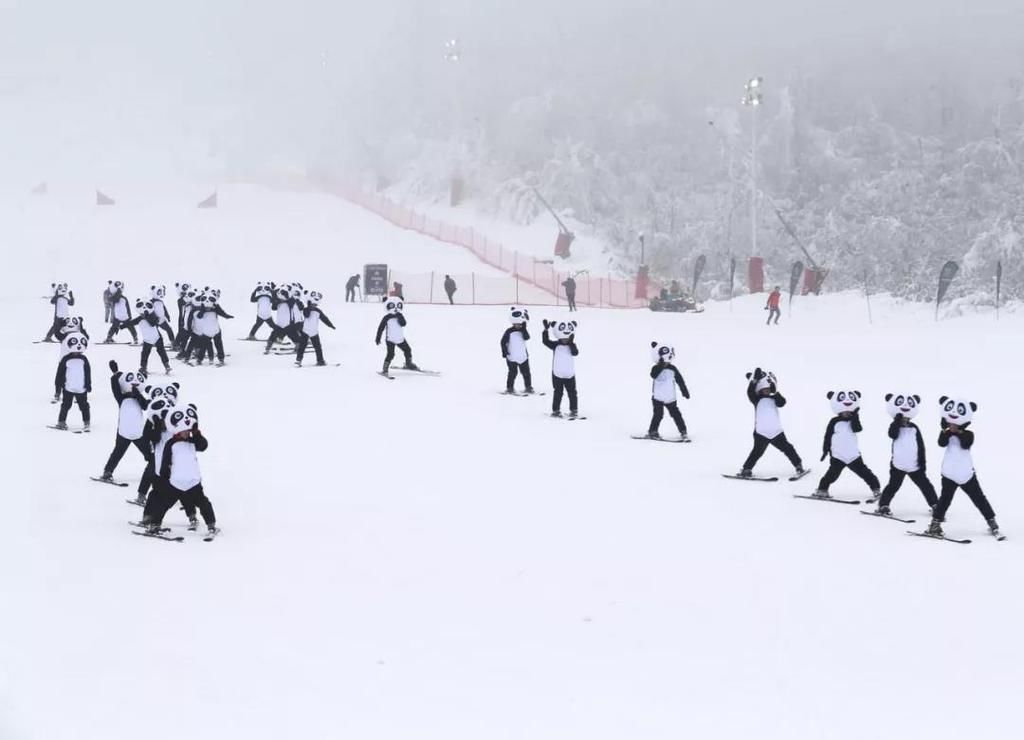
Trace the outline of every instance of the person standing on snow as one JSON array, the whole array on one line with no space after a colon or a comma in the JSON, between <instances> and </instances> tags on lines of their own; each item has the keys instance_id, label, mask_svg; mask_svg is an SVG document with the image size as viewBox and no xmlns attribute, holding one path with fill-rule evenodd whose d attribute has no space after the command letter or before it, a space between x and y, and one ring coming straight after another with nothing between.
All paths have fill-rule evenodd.
<instances>
[{"instance_id":1,"label":"person standing on snow","mask_svg":"<svg viewBox=\"0 0 1024 740\"><path fill-rule=\"evenodd\" d=\"M570 312L577 311L575 300L576 292L576 282L570 274L562 284L563 288L564 287L569 310Z\"/></svg>"},{"instance_id":2,"label":"person standing on snow","mask_svg":"<svg viewBox=\"0 0 1024 740\"><path fill-rule=\"evenodd\" d=\"M355 302L355 291L360 288L360 274L355 274L350 277L346 283L346 302Z\"/></svg>"},{"instance_id":3,"label":"person standing on snow","mask_svg":"<svg viewBox=\"0 0 1024 740\"><path fill-rule=\"evenodd\" d=\"M453 297L457 289L454 279L449 274L445 274L444 289L447 295L450 305L454 305Z\"/></svg>"},{"instance_id":4,"label":"person standing on snow","mask_svg":"<svg viewBox=\"0 0 1024 740\"><path fill-rule=\"evenodd\" d=\"M770 325L774 316L774 322L777 326L781 314L780 307L781 291L779 286L775 286L768 297L765 309L769 311L769 316L766 325Z\"/></svg>"}]
</instances>

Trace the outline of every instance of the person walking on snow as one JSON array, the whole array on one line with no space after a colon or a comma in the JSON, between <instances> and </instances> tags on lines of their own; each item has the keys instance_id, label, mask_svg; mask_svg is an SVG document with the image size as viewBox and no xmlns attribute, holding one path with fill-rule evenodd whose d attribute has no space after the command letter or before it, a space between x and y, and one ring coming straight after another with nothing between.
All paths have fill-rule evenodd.
<instances>
[{"instance_id":1,"label":"person walking on snow","mask_svg":"<svg viewBox=\"0 0 1024 740\"><path fill-rule=\"evenodd\" d=\"M569 311L572 312L577 310L575 301L576 291L576 282L570 274L562 284L565 291Z\"/></svg>"},{"instance_id":2,"label":"person walking on snow","mask_svg":"<svg viewBox=\"0 0 1024 740\"><path fill-rule=\"evenodd\" d=\"M780 306L781 295L779 286L775 286L771 293L769 294L765 308L769 313L768 319L765 325L770 325L774 316L774 322L777 326L781 315Z\"/></svg>"},{"instance_id":3,"label":"person walking on snow","mask_svg":"<svg viewBox=\"0 0 1024 740\"><path fill-rule=\"evenodd\" d=\"M444 289L447 295L450 305L454 305L453 297L457 289L456 283L450 275L446 274L444 282Z\"/></svg>"}]
</instances>

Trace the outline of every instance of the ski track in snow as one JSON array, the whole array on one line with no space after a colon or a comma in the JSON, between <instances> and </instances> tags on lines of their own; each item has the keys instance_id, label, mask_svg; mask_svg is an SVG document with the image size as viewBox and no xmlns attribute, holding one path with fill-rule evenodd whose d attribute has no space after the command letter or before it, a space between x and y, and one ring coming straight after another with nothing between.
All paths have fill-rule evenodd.
<instances>
[{"instance_id":1,"label":"ski track in snow","mask_svg":"<svg viewBox=\"0 0 1024 740\"><path fill-rule=\"evenodd\" d=\"M0 296L8 411L0 436L10 456L3 497L8 526L0 544L0 733L2 740L274 738L608 738L1012 738L1024 732L1012 708L1024 679L1024 598L1016 583L1023 561L1014 539L1024 530L1016 455L1019 421L1007 394L1021 360L1020 315L982 315L934 323L929 309L873 298L874 326L857 294L797 299L778 328L765 329L761 295L713 305L701 316L587 309L579 313L577 373L584 424L553 424L539 413L550 408L550 353L540 344L541 318L560 316L556 309L532 308L530 352L539 399L501 398L505 369L498 347L507 307L409 306L407 334L417 362L445 376L379 382L383 350L372 344L381 306L344 303L344 280L365 262L386 261L402 269L484 269L462 250L408 234L333 198L231 186L214 213L194 210L191 195L178 201L121 198L114 209L71 204L71 193L3 205L0 233L13 265L11 287ZM126 279L132 300L155 281L218 285L233 321L221 322L233 356L227 369L174 367L184 400L197 403L210 448L199 460L223 533L216 542L175 545L128 536L125 491L93 483L112 445L116 420L106 361L133 367L139 348L91 345L93 434L60 436L47 429L57 348L29 343L47 330L51 306L38 297L55 280L69 280L94 341L102 332L101 292L108 279ZM946 532L975 542L962 547L905 536L903 526L862 516L854 506L819 506L791 498L813 490L822 472L821 439L830 414L826 390L853 387L864 392L861 445L866 462L885 481L889 458L884 393L920 392L930 475L938 483L938 395L963 395L977 402L974 459L1008 541L996 544L962 492L948 512ZM326 294L322 306L340 329L322 331L327 360L342 367L295 374L290 357L263 357L261 345L235 342L252 324L251 287L258 279L297 280ZM781 412L785 430L814 473L798 483L748 484L719 476L737 470L749 448L753 417L743 375L757 364L775 371L789 403ZM694 445L637 444L628 438L650 420L649 341L670 341L694 399L680 402ZM924 500L908 480L893 502L894 514L928 524ZM831 489L837 497L864 498L864 484L847 472ZM131 448L116 473L134 489L143 465ZM769 449L756 472L784 476L791 468ZM166 522L181 526L184 515L173 509Z\"/></svg>"}]
</instances>

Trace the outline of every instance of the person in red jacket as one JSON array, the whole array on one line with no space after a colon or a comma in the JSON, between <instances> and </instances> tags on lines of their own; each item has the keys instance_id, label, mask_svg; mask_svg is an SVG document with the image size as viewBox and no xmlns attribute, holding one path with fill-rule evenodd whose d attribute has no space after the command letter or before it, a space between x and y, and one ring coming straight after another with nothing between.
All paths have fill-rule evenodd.
<instances>
[{"instance_id":1,"label":"person in red jacket","mask_svg":"<svg viewBox=\"0 0 1024 740\"><path fill-rule=\"evenodd\" d=\"M769 294L765 308L769 313L768 319L765 325L770 325L774 316L774 322L777 326L781 314L780 307L779 309L781 295L779 286L775 286L771 293Z\"/></svg>"}]
</instances>

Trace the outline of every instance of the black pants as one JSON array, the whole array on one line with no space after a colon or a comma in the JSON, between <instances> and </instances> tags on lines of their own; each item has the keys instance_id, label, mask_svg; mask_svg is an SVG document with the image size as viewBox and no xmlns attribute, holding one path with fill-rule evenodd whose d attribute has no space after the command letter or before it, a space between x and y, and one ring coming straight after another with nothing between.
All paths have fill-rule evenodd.
<instances>
[{"instance_id":1,"label":"black pants","mask_svg":"<svg viewBox=\"0 0 1024 740\"><path fill-rule=\"evenodd\" d=\"M577 386L575 377L571 378L565 379L552 375L552 381L554 389L552 407L552 412L560 412L563 393L567 393L569 400L569 408L571 413L577 412L578 406Z\"/></svg>"},{"instance_id":2,"label":"black pants","mask_svg":"<svg viewBox=\"0 0 1024 740\"><path fill-rule=\"evenodd\" d=\"M748 470L753 468L769 446L773 446L784 454L794 467L802 467L802 461L794 448L783 432L771 439L754 432L753 436L754 440L753 447L751 451L743 465L743 469Z\"/></svg>"},{"instance_id":3,"label":"black pants","mask_svg":"<svg viewBox=\"0 0 1024 740\"><path fill-rule=\"evenodd\" d=\"M155 486L156 477L155 472L153 455L151 454L148 460L138 488L138 499L145 499L151 487Z\"/></svg>"},{"instance_id":4,"label":"black pants","mask_svg":"<svg viewBox=\"0 0 1024 740\"><path fill-rule=\"evenodd\" d=\"M169 323L165 319L165 321L161 323L159 328L163 330L167 335L169 344L170 343L173 347L175 343L175 335Z\"/></svg>"},{"instance_id":5,"label":"black pants","mask_svg":"<svg viewBox=\"0 0 1024 740\"><path fill-rule=\"evenodd\" d=\"M355 287L346 287L346 302L355 302Z\"/></svg>"},{"instance_id":6,"label":"black pants","mask_svg":"<svg viewBox=\"0 0 1024 740\"><path fill-rule=\"evenodd\" d=\"M127 330L131 336L133 342L137 342L138 340L136 329L133 325L126 321L121 321L116 319L112 319L110 329L106 338L106 341L112 341L117 333L123 329Z\"/></svg>"},{"instance_id":7,"label":"black pants","mask_svg":"<svg viewBox=\"0 0 1024 740\"><path fill-rule=\"evenodd\" d=\"M147 371L149 357L154 347L165 368L169 367L169 359L162 338L159 338L155 344L143 343L141 352L140 369L147 373Z\"/></svg>"},{"instance_id":8,"label":"black pants","mask_svg":"<svg viewBox=\"0 0 1024 740\"><path fill-rule=\"evenodd\" d=\"M184 358L186 351L188 348L191 341L192 335L190 331L184 329L180 329L178 334L174 346L178 348L180 358Z\"/></svg>"},{"instance_id":9,"label":"black pants","mask_svg":"<svg viewBox=\"0 0 1024 740\"><path fill-rule=\"evenodd\" d=\"M904 478L908 476L920 490L929 506L934 508L938 501L935 490L924 470L907 473L890 465L890 475L889 480L882 493L879 503L880 508L889 506L896 493L902 485Z\"/></svg>"},{"instance_id":10,"label":"black pants","mask_svg":"<svg viewBox=\"0 0 1024 740\"><path fill-rule=\"evenodd\" d=\"M197 502L195 497L184 495L193 491L197 488L202 492L201 485L184 492L175 488L166 480L154 479L151 491L144 506L142 523L161 525L165 514L180 500L189 520L195 518ZM212 506L208 511L212 515ZM210 505L207 499L205 504Z\"/></svg>"},{"instance_id":11,"label":"black pants","mask_svg":"<svg viewBox=\"0 0 1024 740\"><path fill-rule=\"evenodd\" d=\"M827 492L832 483L836 481L844 469L848 468L865 482L873 492L879 490L880 486L878 478L865 464L861 456L848 463L844 462L831 456L829 468L821 479L818 485L818 490Z\"/></svg>"},{"instance_id":12,"label":"black pants","mask_svg":"<svg viewBox=\"0 0 1024 740\"><path fill-rule=\"evenodd\" d=\"M767 325L771 324L774 316L774 323L777 324L781 315L780 309L776 308L769 308L769 315L766 324Z\"/></svg>"},{"instance_id":13,"label":"black pants","mask_svg":"<svg viewBox=\"0 0 1024 740\"><path fill-rule=\"evenodd\" d=\"M196 361L200 365L207 357L212 363L214 355L213 339L211 337L201 336L193 334L189 344L184 353L186 361L190 360L194 354Z\"/></svg>"},{"instance_id":14,"label":"black pants","mask_svg":"<svg viewBox=\"0 0 1024 740\"><path fill-rule=\"evenodd\" d=\"M222 332L219 331L212 339L213 345L216 351L217 358L222 364L226 357L223 343Z\"/></svg>"},{"instance_id":15,"label":"black pants","mask_svg":"<svg viewBox=\"0 0 1024 740\"><path fill-rule=\"evenodd\" d=\"M389 367L395 356L395 348L397 347L402 350L405 360L405 364L409 365L413 363L411 346L404 339L403 342L397 344L386 340L386 354L384 362L385 369Z\"/></svg>"},{"instance_id":16,"label":"black pants","mask_svg":"<svg viewBox=\"0 0 1024 740\"><path fill-rule=\"evenodd\" d=\"M73 393L64 389L58 419L60 423L66 422L68 413L73 403L77 403L82 416L83 423L89 424L91 417L87 393Z\"/></svg>"},{"instance_id":17,"label":"black pants","mask_svg":"<svg viewBox=\"0 0 1024 740\"><path fill-rule=\"evenodd\" d=\"M450 305L454 305L454 299L453 301L454 291L450 292L446 291L449 301Z\"/></svg>"},{"instance_id":18,"label":"black pants","mask_svg":"<svg viewBox=\"0 0 1024 740\"><path fill-rule=\"evenodd\" d=\"M318 364L324 364L324 360L321 343L319 335L315 335L311 337L303 333L299 336L299 342L296 349L297 354L296 361L301 364L307 344L311 344L314 350Z\"/></svg>"},{"instance_id":19,"label":"black pants","mask_svg":"<svg viewBox=\"0 0 1024 740\"><path fill-rule=\"evenodd\" d=\"M104 472L112 474L115 470L129 446L134 444L140 452L147 463L147 468L151 463L152 453L150 447L143 438L133 440L129 440L117 434L114 448L104 468Z\"/></svg>"},{"instance_id":20,"label":"black pants","mask_svg":"<svg viewBox=\"0 0 1024 740\"><path fill-rule=\"evenodd\" d=\"M508 370L506 384L506 390L511 393L514 388L514 383L519 373L521 373L523 378L526 391L532 391L532 378L528 359L522 363L515 363L506 359Z\"/></svg>"},{"instance_id":21,"label":"black pants","mask_svg":"<svg viewBox=\"0 0 1024 740\"><path fill-rule=\"evenodd\" d=\"M46 334L43 341L50 341L54 336L54 335L59 333L63 326L64 318L54 317L53 323Z\"/></svg>"},{"instance_id":22,"label":"black pants","mask_svg":"<svg viewBox=\"0 0 1024 740\"><path fill-rule=\"evenodd\" d=\"M108 323L111 321L112 311L112 304L108 303L104 300L104 323Z\"/></svg>"},{"instance_id":23,"label":"black pants","mask_svg":"<svg viewBox=\"0 0 1024 740\"><path fill-rule=\"evenodd\" d=\"M267 341L265 350L269 353L275 342L285 338L291 339L292 342L297 345L299 341L298 334L302 333L297 328L301 325L290 325L286 327L282 327L272 324L273 329L271 334Z\"/></svg>"},{"instance_id":24,"label":"black pants","mask_svg":"<svg viewBox=\"0 0 1024 740\"><path fill-rule=\"evenodd\" d=\"M263 324L268 324L271 328L271 332L273 332L273 324L270 319L265 319L257 317L256 321L251 329L249 333L249 338L254 338L257 331L261 328Z\"/></svg>"},{"instance_id":25,"label":"black pants","mask_svg":"<svg viewBox=\"0 0 1024 740\"><path fill-rule=\"evenodd\" d=\"M567 294L568 311L572 312L577 310L575 299L575 293Z\"/></svg>"},{"instance_id":26,"label":"black pants","mask_svg":"<svg viewBox=\"0 0 1024 740\"><path fill-rule=\"evenodd\" d=\"M961 485L943 476L941 480L941 493L937 504L933 512L933 518L938 521L943 521L957 489L961 487L979 511L986 520L993 519L996 514L982 491L976 475L968 481Z\"/></svg>"},{"instance_id":27,"label":"black pants","mask_svg":"<svg viewBox=\"0 0 1024 740\"><path fill-rule=\"evenodd\" d=\"M687 432L687 427L679 409L677 402L665 403L652 398L653 413L649 429L649 434L653 434L657 433L663 418L664 411L667 409L671 417L675 423L680 435L685 436Z\"/></svg>"}]
</instances>

